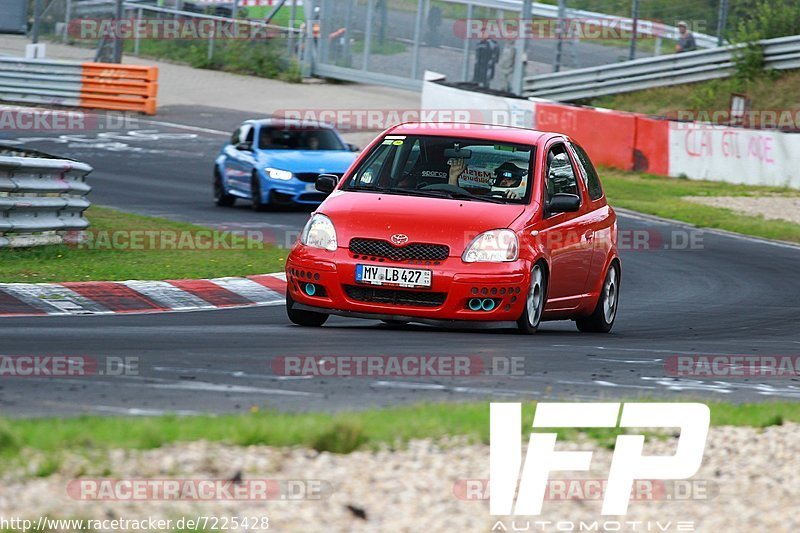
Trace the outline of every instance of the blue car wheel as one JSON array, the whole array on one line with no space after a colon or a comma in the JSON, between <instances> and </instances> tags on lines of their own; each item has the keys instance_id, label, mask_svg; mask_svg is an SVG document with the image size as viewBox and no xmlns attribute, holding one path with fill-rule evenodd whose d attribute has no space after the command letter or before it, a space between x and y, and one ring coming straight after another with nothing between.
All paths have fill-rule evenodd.
<instances>
[{"instance_id":1,"label":"blue car wheel","mask_svg":"<svg viewBox=\"0 0 800 533\"><path fill-rule=\"evenodd\" d=\"M236 197L228 194L224 186L221 175L218 168L215 167L214 171L213 192L216 205L222 207L229 207L235 205Z\"/></svg>"},{"instance_id":2,"label":"blue car wheel","mask_svg":"<svg viewBox=\"0 0 800 533\"><path fill-rule=\"evenodd\" d=\"M251 178L251 206L253 210L258 212L267 210L270 206L269 202L265 203L263 202L260 177L254 172Z\"/></svg>"}]
</instances>

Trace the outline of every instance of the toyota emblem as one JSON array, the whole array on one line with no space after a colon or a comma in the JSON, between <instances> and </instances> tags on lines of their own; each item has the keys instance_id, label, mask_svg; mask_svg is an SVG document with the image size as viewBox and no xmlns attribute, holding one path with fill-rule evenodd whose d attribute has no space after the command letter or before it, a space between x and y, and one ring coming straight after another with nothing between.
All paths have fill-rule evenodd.
<instances>
[{"instance_id":1,"label":"toyota emblem","mask_svg":"<svg viewBox=\"0 0 800 533\"><path fill-rule=\"evenodd\" d=\"M392 235L390 239L393 244L398 246L403 245L407 243L409 239L407 235L403 234L394 234L396 235Z\"/></svg>"}]
</instances>

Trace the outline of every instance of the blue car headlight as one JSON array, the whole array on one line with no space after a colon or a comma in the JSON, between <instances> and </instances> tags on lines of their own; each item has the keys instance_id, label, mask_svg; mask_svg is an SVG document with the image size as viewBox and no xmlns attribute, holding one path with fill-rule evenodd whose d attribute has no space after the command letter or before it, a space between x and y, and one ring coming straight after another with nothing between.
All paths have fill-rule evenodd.
<instances>
[{"instance_id":1,"label":"blue car headlight","mask_svg":"<svg viewBox=\"0 0 800 533\"><path fill-rule=\"evenodd\" d=\"M266 174L269 178L279 180L286 181L291 180L294 176L292 172L285 170L268 167L264 169Z\"/></svg>"}]
</instances>

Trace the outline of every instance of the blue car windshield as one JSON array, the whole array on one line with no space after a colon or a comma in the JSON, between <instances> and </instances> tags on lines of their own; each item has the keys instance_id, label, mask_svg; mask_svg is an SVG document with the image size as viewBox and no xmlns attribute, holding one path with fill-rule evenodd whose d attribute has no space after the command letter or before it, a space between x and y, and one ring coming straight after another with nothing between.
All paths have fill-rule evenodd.
<instances>
[{"instance_id":1,"label":"blue car windshield","mask_svg":"<svg viewBox=\"0 0 800 533\"><path fill-rule=\"evenodd\" d=\"M347 149L336 134L332 130L324 128L308 128L290 127L286 128L262 127L259 136L259 148L265 150L343 150Z\"/></svg>"}]
</instances>

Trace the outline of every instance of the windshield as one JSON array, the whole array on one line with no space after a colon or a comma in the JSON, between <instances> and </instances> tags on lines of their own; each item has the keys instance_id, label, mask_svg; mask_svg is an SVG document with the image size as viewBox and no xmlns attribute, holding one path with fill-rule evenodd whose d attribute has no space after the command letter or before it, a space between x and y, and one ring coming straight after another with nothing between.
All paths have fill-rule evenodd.
<instances>
[{"instance_id":1,"label":"windshield","mask_svg":"<svg viewBox=\"0 0 800 533\"><path fill-rule=\"evenodd\" d=\"M292 127L280 128L265 126L259 132L259 148L265 150L345 150L346 148L338 137L332 130L325 128L308 128Z\"/></svg>"},{"instance_id":2,"label":"windshield","mask_svg":"<svg viewBox=\"0 0 800 533\"><path fill-rule=\"evenodd\" d=\"M465 139L449 137L388 135L364 160L343 188L347 190L373 191L407 195L490 201L500 203L524 203L530 197L531 181L528 176L535 147L485 140Z\"/></svg>"}]
</instances>

